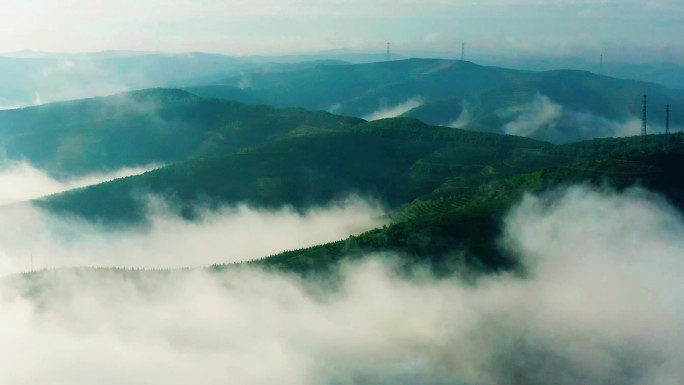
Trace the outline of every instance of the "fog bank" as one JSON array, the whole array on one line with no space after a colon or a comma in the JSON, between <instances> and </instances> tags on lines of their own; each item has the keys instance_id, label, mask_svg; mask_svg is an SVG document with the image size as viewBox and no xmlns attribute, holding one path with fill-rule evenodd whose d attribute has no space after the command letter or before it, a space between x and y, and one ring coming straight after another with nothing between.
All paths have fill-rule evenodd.
<instances>
[{"instance_id":1,"label":"fog bank","mask_svg":"<svg viewBox=\"0 0 684 385\"><path fill-rule=\"evenodd\" d=\"M526 263L527 275L495 275L467 285L457 278L415 281L395 275L386 255L374 255L367 262L344 266L341 289L330 293L294 277L250 269L228 271L219 276L198 272L163 275L147 274L143 280L102 272L93 275L66 272L42 278L41 290L30 297L20 295L8 280L0 291L0 316L5 321L0 329L0 353L14 362L0 372L0 383L139 384L211 384L219 382L246 384L466 384L487 385L510 384L672 385L684 383L684 335L684 283L680 278L684 268L684 221L681 214L653 194L637 189L622 194L582 187L526 198L506 217L502 244Z\"/></svg>"},{"instance_id":2,"label":"fog bank","mask_svg":"<svg viewBox=\"0 0 684 385\"><path fill-rule=\"evenodd\" d=\"M311 207L301 213L287 206L276 210L256 209L240 203L209 211L198 206L199 218L191 222L182 218L160 197L148 197L147 224L114 229L73 216L57 215L27 203L17 204L0 208L0 275L31 270L31 260L35 269L75 266L120 266L142 268L173 268L237 262L342 239L382 225L384 212L379 202L351 196L323 207ZM154 166L119 170L108 174L92 175L65 181L56 180L26 163L12 163L0 171L0 204L10 204L146 171Z\"/></svg>"},{"instance_id":3,"label":"fog bank","mask_svg":"<svg viewBox=\"0 0 684 385\"><path fill-rule=\"evenodd\" d=\"M232 206L213 211L204 211L198 219L190 222L169 211L157 210L148 214L146 224L113 230L79 218L60 216L26 205L0 210L0 225L6 230L0 233L0 274L28 271L32 260L35 269L75 266L117 266L143 268L174 268L238 262L286 251L344 239L353 234L358 234L383 224L383 212L379 205L352 197L347 200L323 207L311 208L302 213L287 207L276 210L261 210L244 205Z\"/></svg>"},{"instance_id":4,"label":"fog bank","mask_svg":"<svg viewBox=\"0 0 684 385\"><path fill-rule=\"evenodd\" d=\"M377 110L363 117L366 121L371 121L388 118L393 118L401 115L415 108L422 106L425 103L421 97L415 97L397 105L391 106L383 106Z\"/></svg>"},{"instance_id":5,"label":"fog bank","mask_svg":"<svg viewBox=\"0 0 684 385\"><path fill-rule=\"evenodd\" d=\"M501 110L496 113L507 122L502 128L502 132L506 134L530 137L557 143L564 143L581 140L604 137L620 137L631 136L640 134L641 122L637 117L631 117L621 120L613 120L584 111L575 111L564 107L545 95L537 93L530 102L523 106L519 106Z\"/></svg>"},{"instance_id":6,"label":"fog bank","mask_svg":"<svg viewBox=\"0 0 684 385\"><path fill-rule=\"evenodd\" d=\"M0 165L0 205L14 203L33 199L77 188L88 186L119 178L140 174L158 167L159 165L151 165L120 169L113 172L92 174L62 181L52 178L46 173L25 162L11 162Z\"/></svg>"}]
</instances>

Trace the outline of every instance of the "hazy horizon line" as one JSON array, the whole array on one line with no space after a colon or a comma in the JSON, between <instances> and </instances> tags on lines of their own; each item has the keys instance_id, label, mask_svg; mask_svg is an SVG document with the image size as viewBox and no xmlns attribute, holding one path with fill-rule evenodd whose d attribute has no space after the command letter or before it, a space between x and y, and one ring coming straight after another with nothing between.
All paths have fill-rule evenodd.
<instances>
[{"instance_id":1,"label":"hazy horizon line","mask_svg":"<svg viewBox=\"0 0 684 385\"><path fill-rule=\"evenodd\" d=\"M0 57L19 59L56 59L62 56L116 55L120 54L122 58L149 55L169 55L173 56L192 55L212 55L239 59L262 58L283 58L303 56L335 56L356 55L377 56L383 62L386 56L385 45L377 49L345 47L315 50L298 50L241 54L237 53L203 50L146 50L107 48L100 50L72 51L53 51L28 48L16 50L0 52ZM648 56L646 60L634 58L619 58L611 59L610 55L597 51L591 55L586 52L579 52L575 54L570 54L547 52L521 52L509 53L486 49L473 53L467 51L466 60L476 63L480 60L504 60L511 61L550 60L563 60L582 61L586 63L599 62L601 54L605 63L643 64L656 63L669 63L679 65L684 65L684 57L680 60ZM414 59L412 58L461 60L461 50L451 50L408 48L406 49L392 49L391 54L392 60ZM105 56L104 59L111 59L117 56ZM660 49L654 46L650 49Z\"/></svg>"}]
</instances>

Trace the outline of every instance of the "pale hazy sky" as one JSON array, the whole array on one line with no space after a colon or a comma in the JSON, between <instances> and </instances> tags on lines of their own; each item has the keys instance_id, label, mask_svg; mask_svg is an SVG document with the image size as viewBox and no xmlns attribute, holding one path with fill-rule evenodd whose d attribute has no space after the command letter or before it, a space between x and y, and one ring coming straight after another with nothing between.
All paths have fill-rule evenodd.
<instances>
[{"instance_id":1,"label":"pale hazy sky","mask_svg":"<svg viewBox=\"0 0 684 385\"><path fill-rule=\"evenodd\" d=\"M25 0L0 0L0 53L25 49L68 52L115 49L169 51L205 51L235 54L276 53L341 48L382 50L385 41L391 41L397 49L457 50L461 40L468 42L472 49L573 54L600 51L622 55L643 52L653 53L667 59L684 57L681 40L684 35L684 0L361 0Z\"/></svg>"}]
</instances>

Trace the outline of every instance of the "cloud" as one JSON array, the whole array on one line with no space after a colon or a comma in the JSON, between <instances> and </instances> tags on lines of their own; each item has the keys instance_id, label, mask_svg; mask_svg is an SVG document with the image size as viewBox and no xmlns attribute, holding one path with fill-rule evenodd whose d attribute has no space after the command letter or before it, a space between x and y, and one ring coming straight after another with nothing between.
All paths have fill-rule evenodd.
<instances>
[{"instance_id":1,"label":"cloud","mask_svg":"<svg viewBox=\"0 0 684 385\"><path fill-rule=\"evenodd\" d=\"M249 89L251 86L251 78L248 74L241 70L240 74L240 78L237 85L239 89L244 90Z\"/></svg>"},{"instance_id":2,"label":"cloud","mask_svg":"<svg viewBox=\"0 0 684 385\"><path fill-rule=\"evenodd\" d=\"M341 103L336 103L332 105L326 108L325 107L325 111L332 113L336 113L342 106Z\"/></svg>"},{"instance_id":3,"label":"cloud","mask_svg":"<svg viewBox=\"0 0 684 385\"><path fill-rule=\"evenodd\" d=\"M35 268L54 268L68 266L121 266L143 268L174 268L236 262L257 258L281 252L339 240L366 231L383 224L381 207L358 198L352 198L323 207L311 208L301 213L287 207L277 210L261 210L242 205L204 212L198 220L189 222L164 209L164 203L155 202L156 208L148 214L148 225L113 230L78 218L59 216L25 205L0 210L0 225L8 230L0 234L0 273L8 273L28 270L31 256Z\"/></svg>"},{"instance_id":4,"label":"cloud","mask_svg":"<svg viewBox=\"0 0 684 385\"><path fill-rule=\"evenodd\" d=\"M141 384L207 384L227 381L242 384L457 384L581 384L672 385L682 383L684 304L682 215L657 196L637 188L622 194L579 186L540 196L528 196L507 216L502 242L528 266L525 274L502 274L466 284L457 278L435 280L398 277L386 256L371 256L367 262L344 266L339 287L333 290L289 275L244 268L213 275L201 272L127 274L104 271L93 273L63 271L43 276L28 293L20 279L4 280L0 295L0 354L13 359L0 373L0 383Z\"/></svg>"},{"instance_id":5,"label":"cloud","mask_svg":"<svg viewBox=\"0 0 684 385\"><path fill-rule=\"evenodd\" d=\"M472 115L468 101L463 100L461 103L461 112L458 117L458 118L453 121L445 125L453 128L462 128L466 126L470 123L472 119Z\"/></svg>"},{"instance_id":6,"label":"cloud","mask_svg":"<svg viewBox=\"0 0 684 385\"><path fill-rule=\"evenodd\" d=\"M563 107L555 103L548 97L538 93L526 107L510 122L505 125L503 129L506 134L522 136L532 136L538 131L548 127L554 127L557 121L562 115ZM505 111L505 115L515 113L515 109L510 108Z\"/></svg>"},{"instance_id":7,"label":"cloud","mask_svg":"<svg viewBox=\"0 0 684 385\"><path fill-rule=\"evenodd\" d=\"M595 138L608 137L621 137L637 135L641 132L641 121L635 117L628 117L622 120L613 120L584 111L580 112L571 110L557 103L547 96L537 93L527 105L508 108L497 112L500 117L509 121L502 128L503 133L507 134L531 137L556 143L564 143Z\"/></svg>"},{"instance_id":8,"label":"cloud","mask_svg":"<svg viewBox=\"0 0 684 385\"><path fill-rule=\"evenodd\" d=\"M296 249L339 240L384 224L382 207L376 202L351 196L322 207L311 207L302 213L287 206L276 210L262 210L243 205L228 206L215 210L204 210L198 206L199 220L189 222L179 217L161 197L148 197L147 225L112 228L77 217L58 215L36 207L29 203L16 203L55 193L147 171L155 166L125 169L107 174L95 174L65 181L58 181L26 163L10 163L0 174L0 205L9 205L0 208L0 225L4 230L0 235L0 275L30 270L31 259L36 269L72 266L122 266L144 268L172 268L236 262L265 256L287 250Z\"/></svg>"},{"instance_id":9,"label":"cloud","mask_svg":"<svg viewBox=\"0 0 684 385\"><path fill-rule=\"evenodd\" d=\"M622 137L639 135L641 131L642 121L634 116L621 121L616 121L584 112L582 113L573 113L569 114L568 118L572 126L579 130L581 137L588 138L592 135L595 137Z\"/></svg>"},{"instance_id":10,"label":"cloud","mask_svg":"<svg viewBox=\"0 0 684 385\"><path fill-rule=\"evenodd\" d=\"M677 12L679 13L684 12L684 5L680 1L676 0L650 0L645 2L644 9L648 11L654 11L660 13L660 12L664 13Z\"/></svg>"},{"instance_id":11,"label":"cloud","mask_svg":"<svg viewBox=\"0 0 684 385\"><path fill-rule=\"evenodd\" d=\"M404 102L390 107L384 106L377 110L363 117L363 119L370 121L388 118L391 118L399 116L415 108L422 106L425 103L421 97L414 97Z\"/></svg>"},{"instance_id":12,"label":"cloud","mask_svg":"<svg viewBox=\"0 0 684 385\"><path fill-rule=\"evenodd\" d=\"M110 180L143 173L159 166L154 164L138 167L126 168L107 173L96 173L62 181L54 179L42 171L25 162L6 162L0 166L0 205L4 205L33 199L77 188L100 183Z\"/></svg>"},{"instance_id":13,"label":"cloud","mask_svg":"<svg viewBox=\"0 0 684 385\"><path fill-rule=\"evenodd\" d=\"M438 33L430 33L425 36L424 35L423 41L427 42L428 43L434 42L440 39L441 37L442 36Z\"/></svg>"}]
</instances>

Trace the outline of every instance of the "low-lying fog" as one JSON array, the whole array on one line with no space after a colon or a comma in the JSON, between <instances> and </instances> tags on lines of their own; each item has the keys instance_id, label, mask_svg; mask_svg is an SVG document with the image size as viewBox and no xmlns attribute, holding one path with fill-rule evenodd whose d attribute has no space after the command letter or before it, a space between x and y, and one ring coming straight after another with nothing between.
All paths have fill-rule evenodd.
<instances>
[{"instance_id":1,"label":"low-lying fog","mask_svg":"<svg viewBox=\"0 0 684 385\"><path fill-rule=\"evenodd\" d=\"M683 215L656 196L638 188L622 193L579 186L539 196L528 196L507 215L500 243L526 264L527 276L501 274L467 284L458 279L411 279L395 275L389 255L369 255L366 262L343 266L341 288L332 291L289 275L244 268L213 274L199 271L149 272L134 277L107 271L85 273L66 270L46 275L29 291L16 277L4 280L0 290L0 356L6 364L0 372L0 383L7 384L238 384L527 384L579 384L676 385L684 383L684 297L684 236ZM297 246L306 234L317 231L342 238L345 231L373 225L380 210L363 202L317 210L301 216L290 211L258 212L242 206L211 214L195 225L162 216L147 232L100 233L97 228L30 210L21 215L3 213L2 261L26 258L15 253L32 242L41 258L95 264L101 260L164 264L164 258L194 265L225 261L235 248L242 255ZM320 233L305 240L319 242Z\"/></svg>"},{"instance_id":2,"label":"low-lying fog","mask_svg":"<svg viewBox=\"0 0 684 385\"><path fill-rule=\"evenodd\" d=\"M415 108L422 106L425 103L421 97L414 97L409 99L402 103L396 105L388 106L386 102L382 102L380 107L375 111L364 116L363 115L363 119L370 121L397 117Z\"/></svg>"},{"instance_id":3,"label":"low-lying fog","mask_svg":"<svg viewBox=\"0 0 684 385\"><path fill-rule=\"evenodd\" d=\"M266 256L280 252L339 240L371 229L383 224L383 210L378 203L351 196L346 199L323 207L313 207L301 213L287 207L276 210L256 209L243 204L205 212L198 221L188 222L166 209L162 199L154 196L148 213L149 225L112 230L76 217L59 216L25 203L0 207L0 274L16 273L29 270L32 262L34 269L74 266L117 266L143 268L173 268L237 262ZM14 203L123 176L145 172L148 168L121 170L110 174L94 175L67 181L58 181L29 165L21 163L7 168L0 175L0 204Z\"/></svg>"},{"instance_id":4,"label":"low-lying fog","mask_svg":"<svg viewBox=\"0 0 684 385\"><path fill-rule=\"evenodd\" d=\"M613 120L584 111L583 112L575 111L556 102L547 96L538 92L522 109L518 106L496 111L500 117L509 121L502 128L502 133L513 135L530 137L555 143L566 143L581 140L588 140L593 138L610 137L622 137L639 135L641 131L641 120L634 116L619 120Z\"/></svg>"},{"instance_id":5,"label":"low-lying fog","mask_svg":"<svg viewBox=\"0 0 684 385\"><path fill-rule=\"evenodd\" d=\"M0 205L4 205L28 200L73 189L92 185L119 178L140 174L158 167L154 164L145 166L126 168L106 173L98 173L65 180L58 180L51 177L42 171L25 162L11 162L0 165Z\"/></svg>"}]
</instances>

